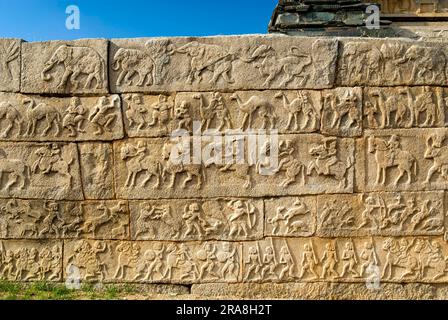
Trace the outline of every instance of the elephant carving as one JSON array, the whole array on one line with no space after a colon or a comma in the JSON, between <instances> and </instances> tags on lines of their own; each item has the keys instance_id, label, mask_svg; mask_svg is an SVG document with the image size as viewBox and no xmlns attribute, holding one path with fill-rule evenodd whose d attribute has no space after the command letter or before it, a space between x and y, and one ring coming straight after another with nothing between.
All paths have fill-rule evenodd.
<instances>
[{"instance_id":1,"label":"elephant carving","mask_svg":"<svg viewBox=\"0 0 448 320\"><path fill-rule=\"evenodd\" d=\"M123 80L126 85L132 85L134 77L138 76L137 86L151 86L154 82L154 64L149 55L142 51L133 49L120 48L116 53L114 57L114 62L111 69L115 71L121 70L116 82L117 86L123 85Z\"/></svg>"},{"instance_id":2,"label":"elephant carving","mask_svg":"<svg viewBox=\"0 0 448 320\"><path fill-rule=\"evenodd\" d=\"M95 85L95 89L104 89L105 63L103 59L94 49L87 47L81 47L62 45L54 52L51 58L47 61L41 74L42 79L48 82L53 80L54 76L52 73L57 65L63 65L64 71L57 88L64 89L69 85L75 90L78 89L80 79L77 79L82 75L87 77L84 84L84 88L88 89Z\"/></svg>"}]
</instances>

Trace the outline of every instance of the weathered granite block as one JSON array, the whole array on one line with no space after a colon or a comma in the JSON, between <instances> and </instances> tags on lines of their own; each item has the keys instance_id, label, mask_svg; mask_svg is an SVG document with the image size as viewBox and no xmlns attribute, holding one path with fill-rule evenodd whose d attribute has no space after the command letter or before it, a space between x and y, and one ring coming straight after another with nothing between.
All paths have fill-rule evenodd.
<instances>
[{"instance_id":1,"label":"weathered granite block","mask_svg":"<svg viewBox=\"0 0 448 320\"><path fill-rule=\"evenodd\" d=\"M364 89L364 124L367 129L411 128L424 127L446 127L448 118L446 107L448 102L446 89L438 87L421 86L423 87L404 87L382 88L376 87Z\"/></svg>"},{"instance_id":2,"label":"weathered granite block","mask_svg":"<svg viewBox=\"0 0 448 320\"><path fill-rule=\"evenodd\" d=\"M95 241L79 240L75 241L64 241L64 264L65 270L79 269L82 281L124 282L149 283L175 283L182 284L220 282L227 282L232 283L241 280L240 267L241 247L240 243L224 242L196 242L176 243L172 242L108 241ZM66 273L65 277L71 275Z\"/></svg>"},{"instance_id":3,"label":"weathered granite block","mask_svg":"<svg viewBox=\"0 0 448 320\"><path fill-rule=\"evenodd\" d=\"M445 210L444 193L439 191L437 192L384 192L360 194L317 196L317 207L317 235L322 237L365 236L371 235L390 236L444 235L444 214Z\"/></svg>"},{"instance_id":4,"label":"weathered granite block","mask_svg":"<svg viewBox=\"0 0 448 320\"><path fill-rule=\"evenodd\" d=\"M114 165L112 143L96 143L79 143L78 145L81 167L81 176L83 185L83 189L86 199L113 199L115 196L113 169Z\"/></svg>"},{"instance_id":5,"label":"weathered granite block","mask_svg":"<svg viewBox=\"0 0 448 320\"><path fill-rule=\"evenodd\" d=\"M255 35L257 36L233 36L227 37L120 39L111 40L109 56L110 68L111 89L113 93L132 92L201 91L226 90L299 89L309 88L318 89L331 87L334 81L337 52L337 41L330 39Z\"/></svg>"},{"instance_id":6,"label":"weathered granite block","mask_svg":"<svg viewBox=\"0 0 448 320\"><path fill-rule=\"evenodd\" d=\"M75 201L26 200L16 199L1 199L0 204L2 211L0 218L0 239L76 239L80 238L93 239L129 239L129 211L127 201L87 201L83 202Z\"/></svg>"},{"instance_id":7,"label":"weathered granite block","mask_svg":"<svg viewBox=\"0 0 448 320\"><path fill-rule=\"evenodd\" d=\"M357 178L360 190L368 191L445 190L448 185L445 166L446 158L445 153L447 148L445 139L446 129L405 129L366 131L363 139L358 140L357 167Z\"/></svg>"},{"instance_id":8,"label":"weathered granite block","mask_svg":"<svg viewBox=\"0 0 448 320\"><path fill-rule=\"evenodd\" d=\"M396 39L372 39L346 38L340 40L340 51L338 60L337 85L346 86L398 86L407 85L411 86L422 85L445 86L447 79L446 67L447 63L447 54L446 45L442 43L426 41L422 42L402 38Z\"/></svg>"},{"instance_id":9,"label":"weathered granite block","mask_svg":"<svg viewBox=\"0 0 448 320\"><path fill-rule=\"evenodd\" d=\"M353 139L344 139L314 135L280 135L279 140L279 160L278 167L271 163L274 168L270 173L260 174L260 168L265 164L224 164L224 159L216 165L217 161L204 163L195 164L191 151L190 165L177 165L170 156L172 150L175 158L177 153L178 147L167 139L129 139L125 141L114 142L115 162L115 179L117 195L121 198L135 199L182 198L220 197L250 197L329 193L344 193L353 191L353 185L354 143ZM334 150L333 165L327 170L325 163L320 158L327 154L329 148ZM202 142L204 147L208 144L216 146L220 143L212 142ZM245 152L246 157L251 152Z\"/></svg>"},{"instance_id":10,"label":"weathered granite block","mask_svg":"<svg viewBox=\"0 0 448 320\"><path fill-rule=\"evenodd\" d=\"M63 98L7 93L0 93L0 117L0 124L2 129L0 133L0 140L7 141L76 141L99 140L103 141L121 139L124 135L120 99L118 95L99 97L81 97Z\"/></svg>"},{"instance_id":11,"label":"weathered granite block","mask_svg":"<svg viewBox=\"0 0 448 320\"><path fill-rule=\"evenodd\" d=\"M259 239L263 238L264 220L263 200L241 199L234 199L185 200L132 201L130 205L132 238L138 240L170 240L174 241L203 240L236 240Z\"/></svg>"},{"instance_id":12,"label":"weathered granite block","mask_svg":"<svg viewBox=\"0 0 448 320\"><path fill-rule=\"evenodd\" d=\"M2 271L0 274L0 279L12 281L62 281L62 257L63 253L62 246L62 242L52 241L39 242L33 241L7 240L9 241L0 241L0 255L2 258L0 265Z\"/></svg>"},{"instance_id":13,"label":"weathered granite block","mask_svg":"<svg viewBox=\"0 0 448 320\"><path fill-rule=\"evenodd\" d=\"M20 92L21 53L22 40L16 39L0 39L0 91L5 92Z\"/></svg>"},{"instance_id":14,"label":"weathered granite block","mask_svg":"<svg viewBox=\"0 0 448 320\"><path fill-rule=\"evenodd\" d=\"M73 200L79 200L83 199L79 166L78 152L75 144L51 143L40 144L36 143L2 142L0 146L0 198L22 198L45 199L62 200L60 199Z\"/></svg>"},{"instance_id":15,"label":"weathered granite block","mask_svg":"<svg viewBox=\"0 0 448 320\"><path fill-rule=\"evenodd\" d=\"M84 39L73 41L57 41L22 43L22 55L21 92L43 94L41 93L58 94L108 94L108 41L100 39Z\"/></svg>"}]
</instances>

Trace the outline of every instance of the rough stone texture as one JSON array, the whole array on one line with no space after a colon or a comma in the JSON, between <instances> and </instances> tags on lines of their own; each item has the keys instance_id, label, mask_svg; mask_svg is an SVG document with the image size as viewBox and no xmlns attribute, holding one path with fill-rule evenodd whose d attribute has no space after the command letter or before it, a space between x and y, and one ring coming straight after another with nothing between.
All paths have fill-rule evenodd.
<instances>
[{"instance_id":1,"label":"rough stone texture","mask_svg":"<svg viewBox=\"0 0 448 320\"><path fill-rule=\"evenodd\" d=\"M21 54L21 50L22 40L16 39L0 39L0 66L1 64L0 73L0 90L3 92L20 92L20 76Z\"/></svg>"},{"instance_id":2,"label":"rough stone texture","mask_svg":"<svg viewBox=\"0 0 448 320\"><path fill-rule=\"evenodd\" d=\"M69 94L104 94L108 93L108 72L107 68L108 62L108 41L97 39L85 39L67 42L58 41L23 43L22 48L22 57L21 92L28 93Z\"/></svg>"},{"instance_id":3,"label":"rough stone texture","mask_svg":"<svg viewBox=\"0 0 448 320\"><path fill-rule=\"evenodd\" d=\"M440 286L416 283L410 284L394 284L388 283L382 284L380 290L369 290L365 284L331 283L318 282L316 283L293 283L283 284L279 283L269 284L246 283L234 284L193 284L191 293L194 294L212 298L221 297L231 297L235 299L262 299L268 297L273 299L322 300L432 300L436 299L447 300L447 290L446 286Z\"/></svg>"},{"instance_id":4,"label":"rough stone texture","mask_svg":"<svg viewBox=\"0 0 448 320\"><path fill-rule=\"evenodd\" d=\"M112 199L115 195L113 171L113 153L112 144L106 143L79 143L78 147L80 159L81 171L81 176L83 184L83 188L86 199Z\"/></svg>"},{"instance_id":5,"label":"rough stone texture","mask_svg":"<svg viewBox=\"0 0 448 320\"><path fill-rule=\"evenodd\" d=\"M82 40L71 42L23 43L19 40L0 40L0 247L0 278L23 281L85 281L150 286L158 293L188 294L205 297L324 299L447 299L448 239L446 211L448 179L447 110L448 103L446 38L424 29L408 30L421 40L258 36L100 40ZM188 164L174 164L176 141L169 138L174 131L195 136L184 139L183 151L192 149L188 160L198 160L193 146L202 131L201 148L215 157ZM252 138L265 156L276 148L263 137L278 132L279 166L263 174L273 164L253 157L248 141ZM228 155L235 157L239 148L244 151L243 163L223 164L218 161L219 150L227 141L217 138L227 131L235 141ZM53 55L60 56L70 50L72 55L61 63L45 66Z\"/></svg>"}]
</instances>

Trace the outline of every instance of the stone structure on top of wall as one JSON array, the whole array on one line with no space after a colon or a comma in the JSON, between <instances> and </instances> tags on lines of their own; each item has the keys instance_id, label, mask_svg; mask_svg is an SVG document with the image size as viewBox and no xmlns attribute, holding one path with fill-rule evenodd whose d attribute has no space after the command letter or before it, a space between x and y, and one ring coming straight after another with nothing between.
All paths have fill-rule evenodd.
<instances>
[{"instance_id":1,"label":"stone structure on top of wall","mask_svg":"<svg viewBox=\"0 0 448 320\"><path fill-rule=\"evenodd\" d=\"M0 278L15 281L72 281L78 270L81 281L123 282L192 285L194 290L209 292L229 290L238 295L238 286L266 289L265 297L279 296L264 284L320 290L333 284L348 287L366 297L382 297L366 291L366 285L393 286L443 285L448 283L447 201L448 175L448 49L443 41L395 39L289 37L278 35L196 38L166 38L58 41L29 43L14 39L0 39ZM224 166L214 163L172 165L170 133L178 128L193 134L193 122L202 122L202 130L255 129L279 130L279 166L273 175L260 175L260 164L241 163Z\"/></svg>"}]
</instances>

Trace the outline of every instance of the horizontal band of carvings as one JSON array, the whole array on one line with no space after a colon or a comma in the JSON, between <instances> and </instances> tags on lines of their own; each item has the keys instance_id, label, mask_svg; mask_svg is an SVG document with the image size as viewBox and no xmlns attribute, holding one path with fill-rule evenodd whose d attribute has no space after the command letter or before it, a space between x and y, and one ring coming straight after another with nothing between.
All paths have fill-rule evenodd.
<instances>
[{"instance_id":1,"label":"horizontal band of carvings","mask_svg":"<svg viewBox=\"0 0 448 320\"><path fill-rule=\"evenodd\" d=\"M370 235L385 236L417 236L444 235L445 231L444 219L445 203L443 192L383 192L379 193L284 197L261 199L231 198L149 200L145 201L124 200L66 201L10 199L0 200L0 239L87 239L187 241L221 240L236 241L258 240L265 236L286 237L311 237L315 235L322 237L361 237Z\"/></svg>"},{"instance_id":2,"label":"horizontal band of carvings","mask_svg":"<svg viewBox=\"0 0 448 320\"><path fill-rule=\"evenodd\" d=\"M312 134L310 135L279 135L279 165L269 174L264 174L262 170L266 164L261 162L252 164L247 160L248 152L245 152L246 164L226 164L223 158L220 163L215 157L210 161L195 164L191 153L191 165L175 165L170 157L174 144L168 139L130 139L123 141L114 142L115 161L114 166L116 189L118 198L133 199L227 197L253 197L304 194L333 193L348 193L353 191L354 161L354 139L331 138ZM320 161L321 157L327 159L329 149L333 150L332 162ZM203 142L203 148L219 146L213 142ZM246 149L249 141L245 141Z\"/></svg>"},{"instance_id":3,"label":"horizontal band of carvings","mask_svg":"<svg viewBox=\"0 0 448 320\"><path fill-rule=\"evenodd\" d=\"M112 93L230 90L301 89L324 89L338 85L351 87L356 86L380 86L421 85L444 86L447 79L446 69L448 58L442 43L427 41L417 42L405 39L335 39L270 36L250 36L198 38L159 38L110 40L92 39L69 41L34 42L28 43L12 39L0 39L0 59L7 70L0 75L0 91L42 94L107 94L110 86Z\"/></svg>"},{"instance_id":4,"label":"horizontal band of carvings","mask_svg":"<svg viewBox=\"0 0 448 320\"><path fill-rule=\"evenodd\" d=\"M90 240L65 240L63 257L64 265L64 279L71 279L77 269L82 281L173 283L182 284L226 282L230 283L243 282L365 282L373 277L382 282L413 283L444 283L448 281L446 257L448 253L448 246L442 238L429 237L403 238L389 238L368 237L364 238L340 238L336 239L316 238L268 238L260 241L232 242L158 242ZM8 258L2 261L3 278L11 280L40 279L56 280L60 278L60 243L47 242L13 241L1 241L1 250Z\"/></svg>"},{"instance_id":5,"label":"horizontal band of carvings","mask_svg":"<svg viewBox=\"0 0 448 320\"><path fill-rule=\"evenodd\" d=\"M85 98L81 97L63 98L52 97L50 98L38 96L6 93L0 93L0 139L4 141L67 141L118 140L124 137L120 97L116 95L96 98L91 97Z\"/></svg>"},{"instance_id":6,"label":"horizontal band of carvings","mask_svg":"<svg viewBox=\"0 0 448 320\"><path fill-rule=\"evenodd\" d=\"M362 92L360 88L338 88L333 90L317 91L306 90L294 91L240 91L232 93L209 92L199 93L178 93L174 95L157 95L123 94L123 112L126 130L130 137L159 137L168 136L175 130L185 130L192 133L194 124L200 125L202 132L223 132L227 130L264 130L268 132L275 129L280 133L308 133L321 132L325 134L340 136L360 136L362 132Z\"/></svg>"}]
</instances>

